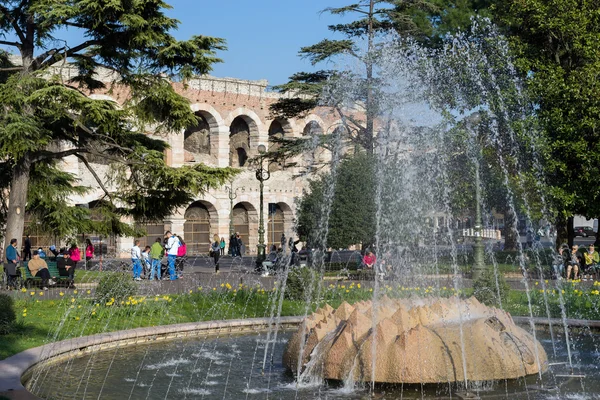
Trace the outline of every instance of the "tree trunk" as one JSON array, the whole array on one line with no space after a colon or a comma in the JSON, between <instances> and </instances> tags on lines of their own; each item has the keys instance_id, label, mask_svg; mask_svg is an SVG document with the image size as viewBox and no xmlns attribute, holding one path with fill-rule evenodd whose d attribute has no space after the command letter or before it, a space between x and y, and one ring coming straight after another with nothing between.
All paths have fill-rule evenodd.
<instances>
[{"instance_id":1,"label":"tree trunk","mask_svg":"<svg viewBox=\"0 0 600 400\"><path fill-rule=\"evenodd\" d=\"M505 237L504 248L505 251L514 251L518 249L519 236L516 225L517 221L515 215L510 208L505 211L504 216L504 233Z\"/></svg>"},{"instance_id":2,"label":"tree trunk","mask_svg":"<svg viewBox=\"0 0 600 400\"><path fill-rule=\"evenodd\" d=\"M13 176L10 188L8 209L4 249L9 245L12 238L17 238L19 247L22 245L21 240L23 235L28 187L31 168L31 155L27 152L18 162L15 166L13 172Z\"/></svg>"},{"instance_id":3,"label":"tree trunk","mask_svg":"<svg viewBox=\"0 0 600 400\"><path fill-rule=\"evenodd\" d=\"M557 251L562 244L568 242L568 238L567 219L562 217L557 218L555 227L556 231L556 241L555 246Z\"/></svg>"},{"instance_id":4,"label":"tree trunk","mask_svg":"<svg viewBox=\"0 0 600 400\"><path fill-rule=\"evenodd\" d=\"M567 227L566 225L567 231L567 237L569 248L573 248L572 247L574 243L574 236L575 238L574 231L574 225L573 227L574 221L574 217L570 216L567 221Z\"/></svg>"}]
</instances>

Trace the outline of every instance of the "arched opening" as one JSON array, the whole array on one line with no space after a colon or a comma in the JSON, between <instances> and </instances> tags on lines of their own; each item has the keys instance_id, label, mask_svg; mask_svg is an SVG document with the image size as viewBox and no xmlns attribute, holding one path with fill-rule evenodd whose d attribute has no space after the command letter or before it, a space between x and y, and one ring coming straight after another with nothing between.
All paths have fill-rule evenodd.
<instances>
[{"instance_id":1,"label":"arched opening","mask_svg":"<svg viewBox=\"0 0 600 400\"><path fill-rule=\"evenodd\" d=\"M247 253L249 249L249 241L250 223L248 209L241 203L236 205L233 209L233 221L234 231L239 234L246 248Z\"/></svg>"},{"instance_id":2,"label":"arched opening","mask_svg":"<svg viewBox=\"0 0 600 400\"><path fill-rule=\"evenodd\" d=\"M185 161L188 162L201 162L201 155L210 155L211 148L210 127L208 120L199 112L195 112L199 122L194 126L187 129L184 133L184 139Z\"/></svg>"},{"instance_id":3,"label":"arched opening","mask_svg":"<svg viewBox=\"0 0 600 400\"><path fill-rule=\"evenodd\" d=\"M303 154L302 163L308 172L318 163L318 155L323 150L319 148L319 136L323 135L323 130L319 123L313 120L307 123L304 128L302 134L310 142L306 145L309 147Z\"/></svg>"},{"instance_id":4,"label":"arched opening","mask_svg":"<svg viewBox=\"0 0 600 400\"><path fill-rule=\"evenodd\" d=\"M185 220L184 227L184 241L185 239L188 254L200 254L205 253L208 251L211 241L211 226L210 213L208 207L200 201L196 201L189 206L184 215Z\"/></svg>"},{"instance_id":5,"label":"arched opening","mask_svg":"<svg viewBox=\"0 0 600 400\"><path fill-rule=\"evenodd\" d=\"M276 203L269 203L268 208L268 232L269 232L267 241L268 243L267 252L270 251L271 246L274 245L277 247L281 247L281 237L285 232L285 220L284 213L280 205Z\"/></svg>"},{"instance_id":6,"label":"arched opening","mask_svg":"<svg viewBox=\"0 0 600 400\"><path fill-rule=\"evenodd\" d=\"M246 120L241 116L237 116L232 122L230 126L230 166L235 167L243 167L247 161L248 155L250 152L250 128Z\"/></svg>"},{"instance_id":7,"label":"arched opening","mask_svg":"<svg viewBox=\"0 0 600 400\"><path fill-rule=\"evenodd\" d=\"M280 148L280 144L275 141L281 139L285 136L286 132L286 126L291 133L291 129L288 122L284 120L280 119L274 119L270 125L268 133L269 137L269 151L275 151ZM283 169L283 165L278 163L274 163L269 165L269 172L278 171Z\"/></svg>"}]
</instances>

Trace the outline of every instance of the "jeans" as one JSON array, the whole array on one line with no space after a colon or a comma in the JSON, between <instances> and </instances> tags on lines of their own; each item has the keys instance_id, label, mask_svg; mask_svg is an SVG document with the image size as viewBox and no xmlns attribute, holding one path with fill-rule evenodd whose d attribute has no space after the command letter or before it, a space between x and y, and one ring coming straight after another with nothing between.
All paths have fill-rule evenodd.
<instances>
[{"instance_id":1,"label":"jeans","mask_svg":"<svg viewBox=\"0 0 600 400\"><path fill-rule=\"evenodd\" d=\"M176 255L171 255L169 254L167 258L168 258L168 262L170 279L172 280L176 280L177 278L175 268Z\"/></svg>"},{"instance_id":2,"label":"jeans","mask_svg":"<svg viewBox=\"0 0 600 400\"><path fill-rule=\"evenodd\" d=\"M157 279L160 280L161 278L161 264L160 259L152 259L151 263L150 276L149 280L153 280L154 278L155 273L156 273Z\"/></svg>"},{"instance_id":3,"label":"jeans","mask_svg":"<svg viewBox=\"0 0 600 400\"><path fill-rule=\"evenodd\" d=\"M141 261L138 259L133 259L132 257L133 269L133 276L135 280L135 278L139 278L141 277L142 267Z\"/></svg>"}]
</instances>

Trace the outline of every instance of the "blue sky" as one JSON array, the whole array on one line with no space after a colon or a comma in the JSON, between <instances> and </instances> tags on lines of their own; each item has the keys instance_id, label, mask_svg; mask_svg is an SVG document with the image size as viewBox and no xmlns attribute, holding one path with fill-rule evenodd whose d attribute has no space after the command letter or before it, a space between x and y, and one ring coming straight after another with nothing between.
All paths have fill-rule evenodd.
<instances>
[{"instance_id":1,"label":"blue sky","mask_svg":"<svg viewBox=\"0 0 600 400\"><path fill-rule=\"evenodd\" d=\"M217 1L182 0L166 0L174 8L167 13L181 22L179 29L174 35L179 39L184 39L196 34L220 37L227 40L228 50L219 54L225 63L215 65L212 74L219 77L232 77L244 79L267 79L271 85L285 83L290 75L296 72L314 69L309 62L298 57L298 50L303 46L314 44L326 37L334 38L326 26L345 20L341 17L318 13L324 8L342 6L348 4L348 0L224 0Z\"/></svg>"}]
</instances>

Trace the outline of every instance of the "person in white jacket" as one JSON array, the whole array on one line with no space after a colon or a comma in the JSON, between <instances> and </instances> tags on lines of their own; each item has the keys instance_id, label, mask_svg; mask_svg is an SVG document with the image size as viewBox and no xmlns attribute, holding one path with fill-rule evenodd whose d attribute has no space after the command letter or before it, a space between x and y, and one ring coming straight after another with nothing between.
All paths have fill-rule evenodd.
<instances>
[{"instance_id":1,"label":"person in white jacket","mask_svg":"<svg viewBox=\"0 0 600 400\"><path fill-rule=\"evenodd\" d=\"M177 278L175 267L175 263L178 251L180 244L179 240L175 234L173 234L168 230L165 234L166 245L165 248L167 252L168 265L169 269L170 280L176 280Z\"/></svg>"},{"instance_id":2,"label":"person in white jacket","mask_svg":"<svg viewBox=\"0 0 600 400\"><path fill-rule=\"evenodd\" d=\"M141 240L135 240L134 245L131 249L131 255L133 266L133 276L134 280L139 281L141 280L142 265L141 262L141 251L139 245Z\"/></svg>"}]
</instances>

